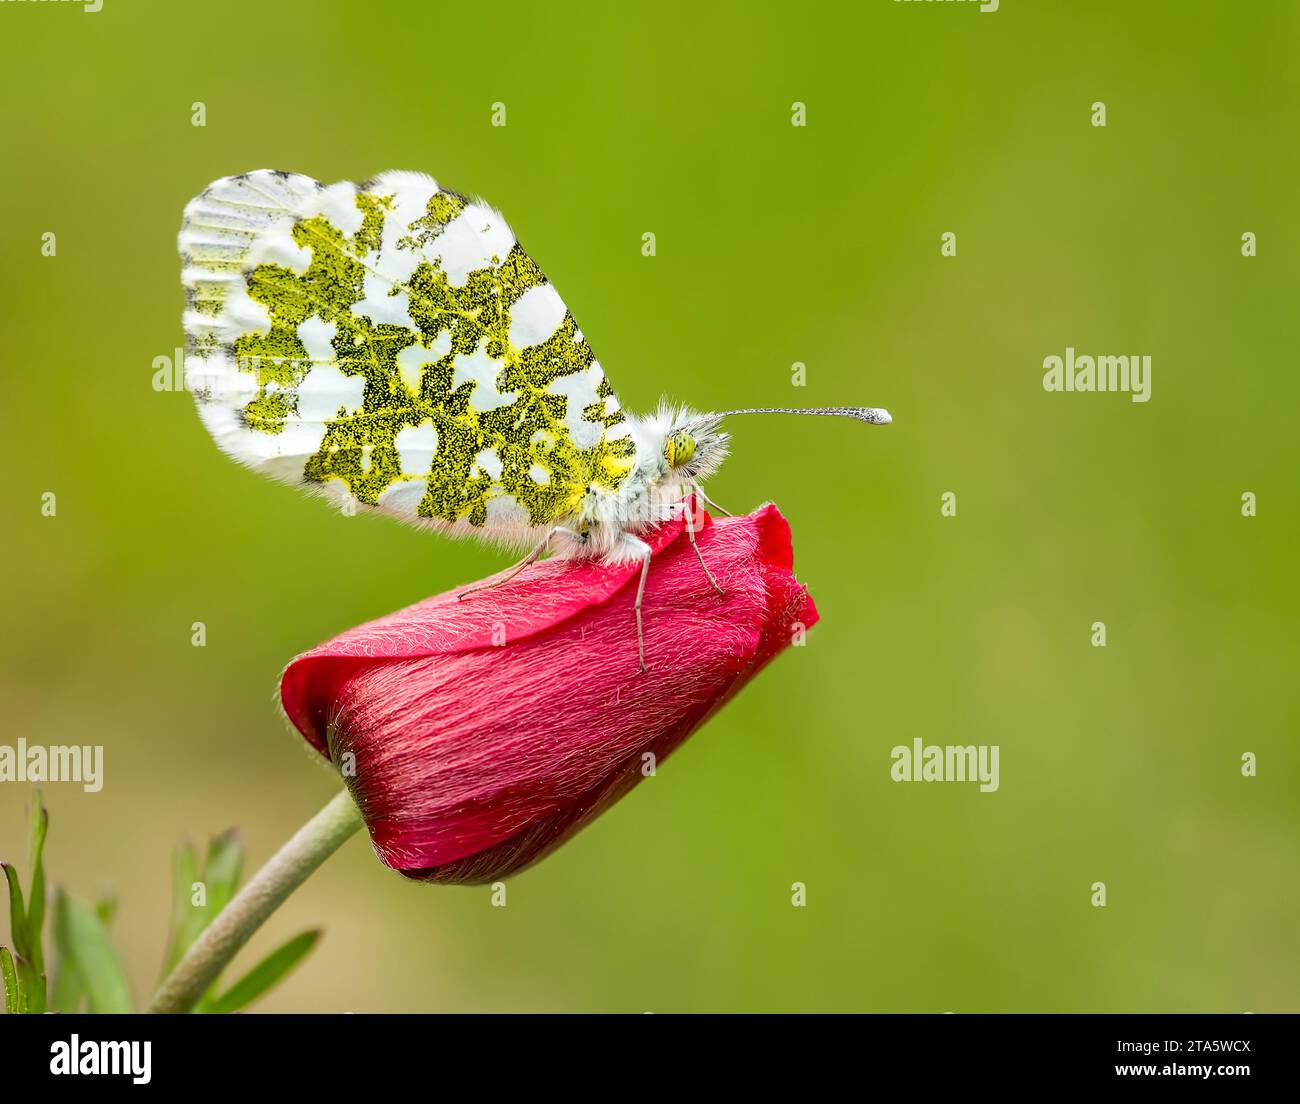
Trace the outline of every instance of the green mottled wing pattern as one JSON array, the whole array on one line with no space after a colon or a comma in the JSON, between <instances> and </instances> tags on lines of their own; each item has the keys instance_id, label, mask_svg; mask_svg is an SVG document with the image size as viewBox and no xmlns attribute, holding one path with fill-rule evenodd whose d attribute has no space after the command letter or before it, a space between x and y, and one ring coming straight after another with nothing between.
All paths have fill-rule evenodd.
<instances>
[{"instance_id":1,"label":"green mottled wing pattern","mask_svg":"<svg viewBox=\"0 0 1300 1104\"><path fill-rule=\"evenodd\" d=\"M387 173L363 184L323 185L303 175L263 171L218 180L187 206L179 239L188 301L186 377L204 423L223 450L251 468L398 516L516 540L572 514L589 487L618 488L633 467L634 449L628 424L586 339L555 290L494 210L413 173Z\"/></svg>"}]
</instances>

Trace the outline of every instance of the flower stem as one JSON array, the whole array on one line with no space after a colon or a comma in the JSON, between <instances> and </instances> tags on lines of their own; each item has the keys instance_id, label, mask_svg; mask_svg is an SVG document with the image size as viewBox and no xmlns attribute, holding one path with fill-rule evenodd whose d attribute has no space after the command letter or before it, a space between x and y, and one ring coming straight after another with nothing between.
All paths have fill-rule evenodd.
<instances>
[{"instance_id":1,"label":"flower stem","mask_svg":"<svg viewBox=\"0 0 1300 1104\"><path fill-rule=\"evenodd\" d=\"M360 827L363 821L347 789L339 793L280 849L235 896L192 945L160 987L145 1011L152 1013L183 1013L191 1011L228 963L276 908Z\"/></svg>"}]
</instances>

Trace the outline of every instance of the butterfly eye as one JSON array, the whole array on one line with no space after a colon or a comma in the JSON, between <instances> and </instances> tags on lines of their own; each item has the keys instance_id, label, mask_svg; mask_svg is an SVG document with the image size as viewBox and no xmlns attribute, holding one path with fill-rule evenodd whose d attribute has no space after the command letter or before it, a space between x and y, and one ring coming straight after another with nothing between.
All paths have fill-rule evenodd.
<instances>
[{"instance_id":1,"label":"butterfly eye","mask_svg":"<svg viewBox=\"0 0 1300 1104\"><path fill-rule=\"evenodd\" d=\"M689 433L679 432L671 435L665 445L664 453L665 459L671 469L679 467L689 462L694 455L696 443L694 438Z\"/></svg>"}]
</instances>

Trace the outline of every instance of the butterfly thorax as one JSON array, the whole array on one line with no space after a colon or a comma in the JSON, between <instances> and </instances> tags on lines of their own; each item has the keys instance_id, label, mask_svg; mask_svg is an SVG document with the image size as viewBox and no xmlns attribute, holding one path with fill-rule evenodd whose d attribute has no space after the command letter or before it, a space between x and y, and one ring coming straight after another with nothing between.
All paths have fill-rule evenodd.
<instances>
[{"instance_id":1,"label":"butterfly thorax","mask_svg":"<svg viewBox=\"0 0 1300 1104\"><path fill-rule=\"evenodd\" d=\"M717 417L662 405L653 415L629 418L631 435L636 447L636 465L615 489L591 487L583 497L572 525L563 527L554 546L560 554L578 558L601 558L613 563L638 557L637 545L624 537L640 535L677 515L689 491L714 472L726 456L728 435L719 430Z\"/></svg>"}]
</instances>

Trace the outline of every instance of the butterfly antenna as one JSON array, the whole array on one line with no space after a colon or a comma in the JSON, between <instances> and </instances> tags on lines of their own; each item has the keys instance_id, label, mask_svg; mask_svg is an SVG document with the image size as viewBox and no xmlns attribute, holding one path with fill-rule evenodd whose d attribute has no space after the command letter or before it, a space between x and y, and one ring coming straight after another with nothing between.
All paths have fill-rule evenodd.
<instances>
[{"instance_id":1,"label":"butterfly antenna","mask_svg":"<svg viewBox=\"0 0 1300 1104\"><path fill-rule=\"evenodd\" d=\"M848 417L873 425L889 425L892 421L892 417L888 411L882 408L854 407L830 407L796 408L774 407L772 408L747 408L723 411L716 415L720 417L742 414L772 413Z\"/></svg>"}]
</instances>

